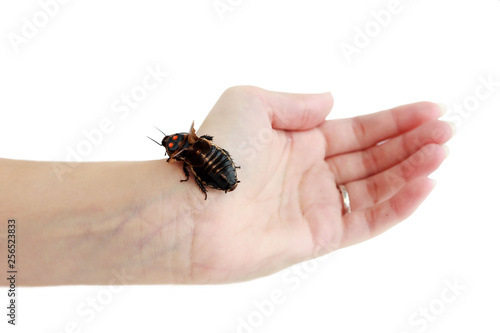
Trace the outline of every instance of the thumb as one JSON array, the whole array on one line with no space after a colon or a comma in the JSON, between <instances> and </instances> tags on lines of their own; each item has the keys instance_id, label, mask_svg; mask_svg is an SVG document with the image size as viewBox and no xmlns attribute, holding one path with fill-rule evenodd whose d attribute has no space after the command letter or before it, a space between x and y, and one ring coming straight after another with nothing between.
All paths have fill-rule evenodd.
<instances>
[{"instance_id":1,"label":"thumb","mask_svg":"<svg viewBox=\"0 0 500 333\"><path fill-rule=\"evenodd\" d=\"M268 113L273 128L287 130L306 130L315 127L322 123L332 108L333 104L333 98L330 92L315 94L303 94L276 92L262 89L262 101L268 105Z\"/></svg>"}]
</instances>

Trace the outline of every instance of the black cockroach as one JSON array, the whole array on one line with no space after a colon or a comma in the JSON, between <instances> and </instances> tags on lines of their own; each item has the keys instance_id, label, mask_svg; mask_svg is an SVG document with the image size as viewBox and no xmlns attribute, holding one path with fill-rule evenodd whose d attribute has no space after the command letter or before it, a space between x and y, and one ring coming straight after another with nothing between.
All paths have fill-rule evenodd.
<instances>
[{"instance_id":1,"label":"black cockroach","mask_svg":"<svg viewBox=\"0 0 500 333\"><path fill-rule=\"evenodd\" d=\"M212 143L213 136L205 135L199 137L196 135L193 121L189 133L179 133L167 135L158 129L165 136L160 143L149 137L147 137L159 145L166 148L165 155L169 155L168 164L172 159L183 162L183 170L186 176L181 182L187 181L190 175L187 167L189 166L201 191L205 194L205 201L207 198L207 193L206 186L227 192L234 190L239 182L237 178L236 168L230 154L224 149Z\"/></svg>"}]
</instances>

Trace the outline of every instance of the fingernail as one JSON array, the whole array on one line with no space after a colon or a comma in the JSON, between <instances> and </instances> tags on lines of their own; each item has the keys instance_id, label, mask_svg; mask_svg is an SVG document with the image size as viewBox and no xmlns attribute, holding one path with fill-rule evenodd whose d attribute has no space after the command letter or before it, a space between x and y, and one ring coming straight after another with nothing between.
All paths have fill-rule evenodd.
<instances>
[{"instance_id":1,"label":"fingernail","mask_svg":"<svg viewBox=\"0 0 500 333\"><path fill-rule=\"evenodd\" d=\"M451 128L452 132L451 138L452 137L456 136L457 130L456 124L450 121L446 121Z\"/></svg>"},{"instance_id":2,"label":"fingernail","mask_svg":"<svg viewBox=\"0 0 500 333\"><path fill-rule=\"evenodd\" d=\"M450 153L450 150L448 146L444 145L442 145L443 148L445 152L445 157L448 157Z\"/></svg>"},{"instance_id":3,"label":"fingernail","mask_svg":"<svg viewBox=\"0 0 500 333\"><path fill-rule=\"evenodd\" d=\"M439 107L441 111L440 112L440 117L444 116L446 114L447 110L447 106L443 103L436 103Z\"/></svg>"},{"instance_id":4,"label":"fingernail","mask_svg":"<svg viewBox=\"0 0 500 333\"><path fill-rule=\"evenodd\" d=\"M437 181L435 179L429 178L429 180L430 180L432 184L432 188L433 188L437 185Z\"/></svg>"}]
</instances>

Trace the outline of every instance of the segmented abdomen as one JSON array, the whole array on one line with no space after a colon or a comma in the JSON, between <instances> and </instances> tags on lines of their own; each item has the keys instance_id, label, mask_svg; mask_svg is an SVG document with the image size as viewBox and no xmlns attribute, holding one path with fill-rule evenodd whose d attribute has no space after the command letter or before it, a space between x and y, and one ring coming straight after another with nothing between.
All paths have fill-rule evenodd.
<instances>
[{"instance_id":1,"label":"segmented abdomen","mask_svg":"<svg viewBox=\"0 0 500 333\"><path fill-rule=\"evenodd\" d=\"M224 150L212 144L210 151L204 157L204 164L198 167L192 167L193 172L199 179L204 184L215 189L230 191L235 190L237 183L237 176L234 164L228 153Z\"/></svg>"}]
</instances>

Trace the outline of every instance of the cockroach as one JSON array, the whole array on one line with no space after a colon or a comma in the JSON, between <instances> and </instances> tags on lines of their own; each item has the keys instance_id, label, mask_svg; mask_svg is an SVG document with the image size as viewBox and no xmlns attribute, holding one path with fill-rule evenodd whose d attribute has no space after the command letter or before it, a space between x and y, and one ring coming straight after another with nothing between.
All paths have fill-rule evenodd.
<instances>
[{"instance_id":1,"label":"cockroach","mask_svg":"<svg viewBox=\"0 0 500 333\"><path fill-rule=\"evenodd\" d=\"M207 191L206 186L219 190L223 190L226 193L234 190L239 182L236 171L237 167L234 163L229 153L224 149L212 143L213 137L208 135L197 136L195 130L193 121L189 133L176 133L171 135L167 135L157 128L165 136L160 143L149 137L147 137L160 146L164 146L166 150L165 155L168 155L167 164L173 159L174 160L183 162L183 169L186 179L182 179L181 182L188 181L190 174L187 167L189 167L194 176L196 183L204 194L207 200Z\"/></svg>"}]
</instances>

